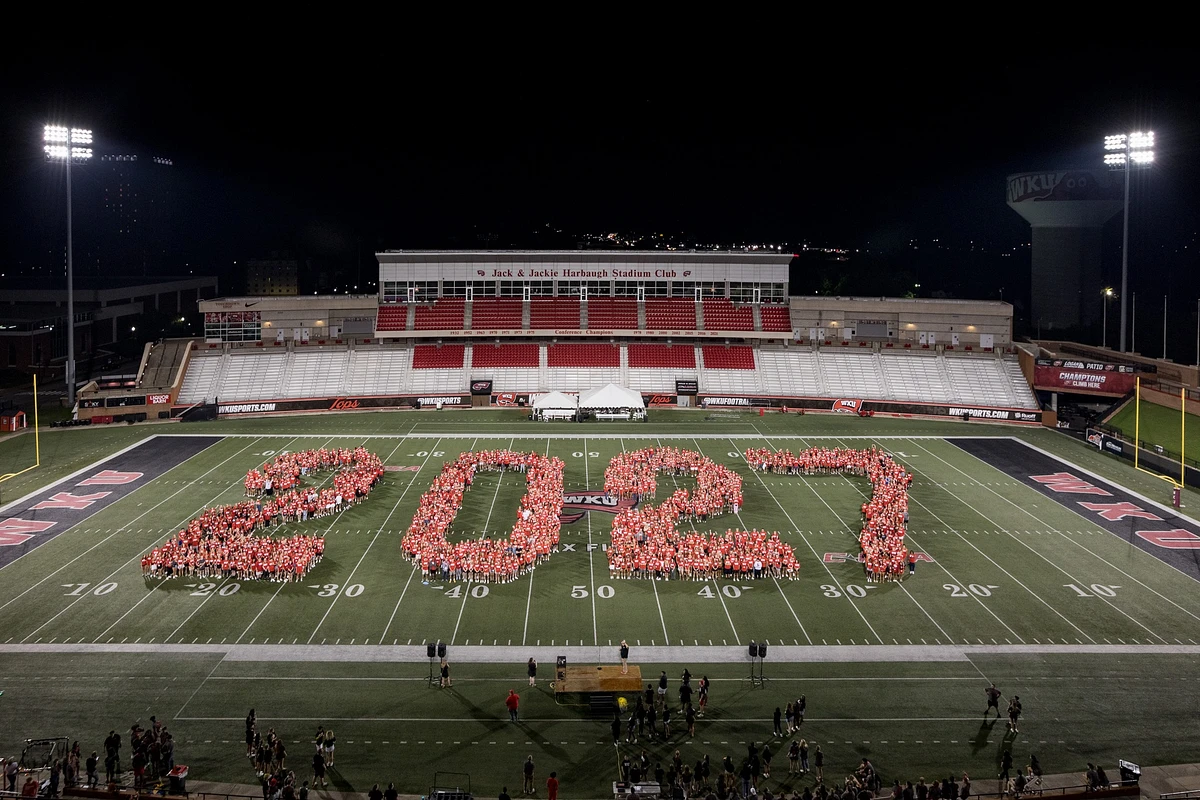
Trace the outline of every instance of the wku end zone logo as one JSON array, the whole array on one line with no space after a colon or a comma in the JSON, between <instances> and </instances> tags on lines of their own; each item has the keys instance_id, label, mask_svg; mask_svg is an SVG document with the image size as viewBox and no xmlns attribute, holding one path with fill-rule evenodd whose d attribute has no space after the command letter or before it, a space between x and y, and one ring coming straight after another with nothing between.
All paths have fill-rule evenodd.
<instances>
[{"instance_id":1,"label":"wku end zone logo","mask_svg":"<svg viewBox=\"0 0 1200 800\"><path fill-rule=\"evenodd\" d=\"M614 498L603 492L582 492L580 493L564 493L562 512L559 517L562 524L571 524L580 520L585 513L595 511L617 515L622 510L636 508L637 502L631 498Z\"/></svg>"},{"instance_id":2,"label":"wku end zone logo","mask_svg":"<svg viewBox=\"0 0 1200 800\"><path fill-rule=\"evenodd\" d=\"M835 400L831 410L835 412L856 413L861 409L862 399L850 399L844 398Z\"/></svg>"}]
</instances>

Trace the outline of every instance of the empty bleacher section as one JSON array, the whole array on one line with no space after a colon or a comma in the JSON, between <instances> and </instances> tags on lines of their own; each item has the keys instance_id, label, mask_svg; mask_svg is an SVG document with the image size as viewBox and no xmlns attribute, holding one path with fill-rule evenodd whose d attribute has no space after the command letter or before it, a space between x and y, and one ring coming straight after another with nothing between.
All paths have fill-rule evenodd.
<instances>
[{"instance_id":1,"label":"empty bleacher section","mask_svg":"<svg viewBox=\"0 0 1200 800\"><path fill-rule=\"evenodd\" d=\"M691 330L696 330L696 308L694 300L683 298L673 298L669 299L650 299L645 301L646 329L651 330L664 330L668 329Z\"/></svg>"},{"instance_id":2,"label":"empty bleacher section","mask_svg":"<svg viewBox=\"0 0 1200 800\"><path fill-rule=\"evenodd\" d=\"M790 350L761 350L757 356L764 389L767 394L778 396L819 397L824 396L817 362L817 354L810 350L800 349Z\"/></svg>"},{"instance_id":3,"label":"empty bleacher section","mask_svg":"<svg viewBox=\"0 0 1200 800\"><path fill-rule=\"evenodd\" d=\"M464 328L464 299L445 297L437 300L432 304L415 306L413 330L460 330ZM380 326L379 330L386 330Z\"/></svg>"},{"instance_id":4,"label":"empty bleacher section","mask_svg":"<svg viewBox=\"0 0 1200 800\"><path fill-rule=\"evenodd\" d=\"M542 388L540 378L541 353L539 345L532 343L496 345L492 344L475 344L472 349L470 378L475 379L492 379L495 392L520 392L535 391Z\"/></svg>"},{"instance_id":5,"label":"empty bleacher section","mask_svg":"<svg viewBox=\"0 0 1200 800\"><path fill-rule=\"evenodd\" d=\"M177 402L182 405L189 405L212 399L216 396L213 390L217 379L222 370L226 359L224 355L207 355L197 354L190 361L177 398Z\"/></svg>"},{"instance_id":6,"label":"empty bleacher section","mask_svg":"<svg viewBox=\"0 0 1200 800\"><path fill-rule=\"evenodd\" d=\"M578 329L580 325L580 304L576 297L562 297L551 299L543 298L530 300L530 329L546 330L557 329Z\"/></svg>"},{"instance_id":7,"label":"empty bleacher section","mask_svg":"<svg viewBox=\"0 0 1200 800\"><path fill-rule=\"evenodd\" d=\"M603 298L592 298L586 302L587 324L589 329L633 330L639 328L637 300Z\"/></svg>"},{"instance_id":8,"label":"empty bleacher section","mask_svg":"<svg viewBox=\"0 0 1200 800\"><path fill-rule=\"evenodd\" d=\"M726 347L713 345L701 346L703 366L700 381L702 391L735 394L762 394L763 390L756 371L754 352L753 348L745 346Z\"/></svg>"},{"instance_id":9,"label":"empty bleacher section","mask_svg":"<svg viewBox=\"0 0 1200 800\"><path fill-rule=\"evenodd\" d=\"M340 349L297 352L293 355L280 391L279 397L296 398L305 398L333 396L341 393L348 363L347 351Z\"/></svg>"},{"instance_id":10,"label":"empty bleacher section","mask_svg":"<svg viewBox=\"0 0 1200 800\"><path fill-rule=\"evenodd\" d=\"M439 346L433 345L420 345L413 348L413 362L406 384L408 391L415 393L460 393L466 389L466 377L464 367L465 346L461 344Z\"/></svg>"},{"instance_id":11,"label":"empty bleacher section","mask_svg":"<svg viewBox=\"0 0 1200 800\"><path fill-rule=\"evenodd\" d=\"M691 345L639 344L630 344L628 348L629 368L653 368L694 370L696 367L695 348Z\"/></svg>"},{"instance_id":12,"label":"empty bleacher section","mask_svg":"<svg viewBox=\"0 0 1200 800\"><path fill-rule=\"evenodd\" d=\"M675 392L675 379L696 380L696 369L695 348L691 345L639 344L641 343L628 344L628 384L631 388L642 391L665 392Z\"/></svg>"},{"instance_id":13,"label":"empty bleacher section","mask_svg":"<svg viewBox=\"0 0 1200 800\"><path fill-rule=\"evenodd\" d=\"M840 398L875 399L885 399L889 396L885 388L883 374L874 353L858 353L835 350L822 350L819 355L820 374L826 391L829 395Z\"/></svg>"},{"instance_id":14,"label":"empty bleacher section","mask_svg":"<svg viewBox=\"0 0 1200 800\"><path fill-rule=\"evenodd\" d=\"M500 299L484 298L474 300L472 304L472 321L471 326L473 330L501 329L508 330L522 329L523 303L520 299Z\"/></svg>"},{"instance_id":15,"label":"empty bleacher section","mask_svg":"<svg viewBox=\"0 0 1200 800\"><path fill-rule=\"evenodd\" d=\"M465 346L460 344L439 345L417 345L413 350L413 369L462 369L464 362Z\"/></svg>"},{"instance_id":16,"label":"empty bleacher section","mask_svg":"<svg viewBox=\"0 0 1200 800\"><path fill-rule=\"evenodd\" d=\"M396 395L403 392L412 354L409 349L361 349L350 352L344 389L344 394L355 396Z\"/></svg>"},{"instance_id":17,"label":"empty bleacher section","mask_svg":"<svg viewBox=\"0 0 1200 800\"><path fill-rule=\"evenodd\" d=\"M223 402L262 399L271 399L280 397L280 385L289 359L286 353L271 353L267 354L231 354L225 367L215 384L212 393Z\"/></svg>"},{"instance_id":18,"label":"empty bleacher section","mask_svg":"<svg viewBox=\"0 0 1200 800\"><path fill-rule=\"evenodd\" d=\"M729 369L752 370L756 368L753 348L746 346L735 346L727 347L716 345L703 345L702 350L702 356L705 369Z\"/></svg>"},{"instance_id":19,"label":"empty bleacher section","mask_svg":"<svg viewBox=\"0 0 1200 800\"><path fill-rule=\"evenodd\" d=\"M176 374L192 345L192 340L164 340L151 345L145 364L137 383L139 388L167 388L173 386Z\"/></svg>"},{"instance_id":20,"label":"empty bleacher section","mask_svg":"<svg viewBox=\"0 0 1200 800\"><path fill-rule=\"evenodd\" d=\"M1036 408L1036 403L1026 381L1021 376L1018 387L1009 371L1008 364L1017 362L1005 362L987 358L956 357L948 356L944 358L947 375L957 395L956 400L965 404L1002 405L1026 408ZM1016 368L1016 374L1020 375L1019 364Z\"/></svg>"},{"instance_id":21,"label":"empty bleacher section","mask_svg":"<svg viewBox=\"0 0 1200 800\"><path fill-rule=\"evenodd\" d=\"M378 307L376 326L377 331L401 331L406 329L408 310L408 306L403 304L383 304Z\"/></svg>"},{"instance_id":22,"label":"empty bleacher section","mask_svg":"<svg viewBox=\"0 0 1200 800\"><path fill-rule=\"evenodd\" d=\"M557 344L547 348L547 366L552 367L620 367L621 361L620 347L608 344Z\"/></svg>"},{"instance_id":23,"label":"empty bleacher section","mask_svg":"<svg viewBox=\"0 0 1200 800\"><path fill-rule=\"evenodd\" d=\"M525 368L537 368L540 364L540 345L533 343L498 344L475 344L472 349L472 368L489 368L493 367L506 368L512 367Z\"/></svg>"},{"instance_id":24,"label":"empty bleacher section","mask_svg":"<svg viewBox=\"0 0 1200 800\"><path fill-rule=\"evenodd\" d=\"M728 298L703 299L702 308L705 330L712 331L749 331L754 330L753 310L747 306L736 307Z\"/></svg>"},{"instance_id":25,"label":"empty bleacher section","mask_svg":"<svg viewBox=\"0 0 1200 800\"><path fill-rule=\"evenodd\" d=\"M547 348L547 389L568 391L592 388L609 383L621 383L621 351L619 346L607 344L580 343L576 344L557 344Z\"/></svg>"},{"instance_id":26,"label":"empty bleacher section","mask_svg":"<svg viewBox=\"0 0 1200 800\"><path fill-rule=\"evenodd\" d=\"M880 353L838 348L755 349L747 346L635 343L624 346L602 343L561 343L545 347L536 343L418 345L412 348L373 347L192 353L176 402L184 406L203 401L241 402L307 398L464 393L471 378L491 379L496 392L579 391L614 381L640 391L674 393L676 379L697 380L701 394L855 399L1034 409L1038 405L1016 361L981 355L893 351Z\"/></svg>"},{"instance_id":27,"label":"empty bleacher section","mask_svg":"<svg viewBox=\"0 0 1200 800\"><path fill-rule=\"evenodd\" d=\"M762 331L785 332L790 332L792 328L790 316L790 308L786 305L762 305L759 310L761 321L761 327Z\"/></svg>"}]
</instances>

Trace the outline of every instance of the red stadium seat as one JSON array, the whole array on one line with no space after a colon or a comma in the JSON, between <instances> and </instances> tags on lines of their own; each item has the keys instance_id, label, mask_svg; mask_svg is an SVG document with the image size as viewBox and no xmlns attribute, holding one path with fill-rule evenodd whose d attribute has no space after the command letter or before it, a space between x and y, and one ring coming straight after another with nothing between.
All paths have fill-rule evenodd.
<instances>
[{"instance_id":1,"label":"red stadium seat","mask_svg":"<svg viewBox=\"0 0 1200 800\"><path fill-rule=\"evenodd\" d=\"M580 304L577 297L531 299L530 304L530 329L578 329L580 322Z\"/></svg>"},{"instance_id":2,"label":"red stadium seat","mask_svg":"<svg viewBox=\"0 0 1200 800\"><path fill-rule=\"evenodd\" d=\"M785 305L765 305L760 307L760 316L763 331L782 332L789 332L793 329L790 318L790 308Z\"/></svg>"},{"instance_id":3,"label":"red stadium seat","mask_svg":"<svg viewBox=\"0 0 1200 800\"><path fill-rule=\"evenodd\" d=\"M472 361L472 368L536 367L540 366L539 345L534 343L512 343L499 345L489 344L478 344L473 346Z\"/></svg>"},{"instance_id":4,"label":"red stadium seat","mask_svg":"<svg viewBox=\"0 0 1200 800\"><path fill-rule=\"evenodd\" d=\"M620 347L608 344L574 343L565 343L551 346L547 349L549 367L620 367Z\"/></svg>"},{"instance_id":5,"label":"red stadium seat","mask_svg":"<svg viewBox=\"0 0 1200 800\"><path fill-rule=\"evenodd\" d=\"M461 369L464 365L465 346L461 344L448 344L440 347L436 345L418 345L414 347L413 369Z\"/></svg>"},{"instance_id":6,"label":"red stadium seat","mask_svg":"<svg viewBox=\"0 0 1200 800\"><path fill-rule=\"evenodd\" d=\"M652 330L670 329L693 330L697 328L695 305L694 300L681 298L670 299L651 299L645 301L646 328Z\"/></svg>"},{"instance_id":7,"label":"red stadium seat","mask_svg":"<svg viewBox=\"0 0 1200 800\"><path fill-rule=\"evenodd\" d=\"M401 331L406 329L408 306L403 304L384 304L379 306L377 316L376 329L380 331Z\"/></svg>"},{"instance_id":8,"label":"red stadium seat","mask_svg":"<svg viewBox=\"0 0 1200 800\"><path fill-rule=\"evenodd\" d=\"M589 329L600 329L633 330L638 329L638 309L636 300L605 298L594 298L587 301L587 323Z\"/></svg>"},{"instance_id":9,"label":"red stadium seat","mask_svg":"<svg viewBox=\"0 0 1200 800\"><path fill-rule=\"evenodd\" d=\"M439 299L432 304L426 305L416 305L414 315L414 330L459 330L463 329L465 301L461 298L453 298L447 297Z\"/></svg>"},{"instance_id":10,"label":"red stadium seat","mask_svg":"<svg viewBox=\"0 0 1200 800\"><path fill-rule=\"evenodd\" d=\"M753 348L746 346L723 347L718 345L704 345L702 349L702 357L705 368L712 369L740 369L755 370L755 363Z\"/></svg>"},{"instance_id":11,"label":"red stadium seat","mask_svg":"<svg viewBox=\"0 0 1200 800\"><path fill-rule=\"evenodd\" d=\"M694 348L690 345L636 344L629 344L628 349L629 367L634 368L692 369L696 367Z\"/></svg>"},{"instance_id":12,"label":"red stadium seat","mask_svg":"<svg viewBox=\"0 0 1200 800\"><path fill-rule=\"evenodd\" d=\"M703 299L703 310L705 330L713 331L732 330L739 330L743 331L754 330L752 309L748 307L735 307L729 299L724 298Z\"/></svg>"},{"instance_id":13,"label":"red stadium seat","mask_svg":"<svg viewBox=\"0 0 1200 800\"><path fill-rule=\"evenodd\" d=\"M471 328L475 330L498 329L518 330L522 328L523 301L518 299L503 299L485 298L473 300Z\"/></svg>"}]
</instances>

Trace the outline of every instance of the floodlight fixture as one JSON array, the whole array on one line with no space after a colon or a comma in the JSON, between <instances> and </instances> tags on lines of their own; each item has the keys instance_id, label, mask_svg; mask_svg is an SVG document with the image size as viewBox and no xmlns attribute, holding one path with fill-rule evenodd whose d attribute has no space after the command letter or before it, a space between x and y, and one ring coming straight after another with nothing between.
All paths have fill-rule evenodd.
<instances>
[{"instance_id":1,"label":"floodlight fixture","mask_svg":"<svg viewBox=\"0 0 1200 800\"><path fill-rule=\"evenodd\" d=\"M49 162L65 164L67 207L67 269L66 273L67 293L67 356L65 374L67 387L68 405L73 409L75 402L75 345L73 291L73 245L71 167L72 163L83 163L93 158L93 130L54 124L46 124L43 129L44 155Z\"/></svg>"},{"instance_id":2,"label":"floodlight fixture","mask_svg":"<svg viewBox=\"0 0 1200 800\"><path fill-rule=\"evenodd\" d=\"M1155 135L1153 131L1137 131L1126 134L1113 134L1104 137L1104 164L1110 169L1124 171L1124 204L1123 227L1122 265L1120 297L1121 305L1119 347L1122 352L1126 352L1128 275L1130 180L1129 173L1133 169L1150 167L1154 162Z\"/></svg>"}]
</instances>

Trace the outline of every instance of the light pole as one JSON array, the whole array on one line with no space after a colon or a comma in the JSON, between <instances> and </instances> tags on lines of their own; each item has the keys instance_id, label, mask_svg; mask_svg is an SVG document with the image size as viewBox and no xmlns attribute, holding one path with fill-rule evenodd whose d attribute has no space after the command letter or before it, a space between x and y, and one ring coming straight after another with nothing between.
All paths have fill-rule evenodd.
<instances>
[{"instance_id":1,"label":"light pole","mask_svg":"<svg viewBox=\"0 0 1200 800\"><path fill-rule=\"evenodd\" d=\"M1102 337L1102 348L1107 348L1107 311L1109 303L1114 293L1112 287L1105 287L1102 291L1104 302L1103 308Z\"/></svg>"},{"instance_id":2,"label":"light pole","mask_svg":"<svg viewBox=\"0 0 1200 800\"><path fill-rule=\"evenodd\" d=\"M75 355L73 301L73 251L71 166L73 162L84 162L91 158L93 135L90 129L73 128L57 125L45 125L44 130L44 151L48 161L65 163L66 177L67 219L67 269L66 273L67 309L67 344L66 377L68 406L73 409L75 404Z\"/></svg>"},{"instance_id":3,"label":"light pole","mask_svg":"<svg viewBox=\"0 0 1200 800\"><path fill-rule=\"evenodd\" d=\"M1130 169L1149 166L1154 161L1154 132L1135 132L1128 134L1107 135L1104 140L1105 154L1103 163L1111 169L1119 169L1124 171L1124 198L1122 264L1120 296L1121 300L1121 312L1119 346L1120 352L1126 352L1126 336L1127 324L1126 305L1128 270L1129 229Z\"/></svg>"}]
</instances>

